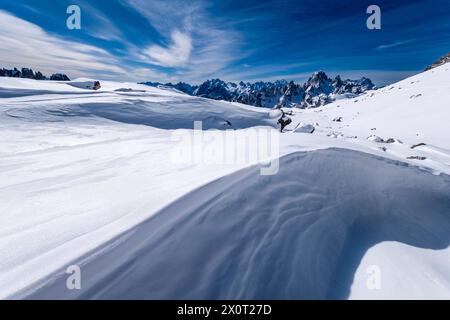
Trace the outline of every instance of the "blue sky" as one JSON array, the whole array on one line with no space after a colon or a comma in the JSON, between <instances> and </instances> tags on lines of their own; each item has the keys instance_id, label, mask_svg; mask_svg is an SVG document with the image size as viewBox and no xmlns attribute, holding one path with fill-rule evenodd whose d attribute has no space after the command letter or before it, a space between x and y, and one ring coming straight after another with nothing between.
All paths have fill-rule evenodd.
<instances>
[{"instance_id":1,"label":"blue sky","mask_svg":"<svg viewBox=\"0 0 450 320\"><path fill-rule=\"evenodd\" d=\"M232 81L250 81L283 79L303 81L314 71L323 70L330 74L353 78L368 76L380 85L396 81L418 72L439 57L450 51L450 0L407 1L403 0L376 1L354 0L325 1L313 0L233 1L181 0L97 0L93 1L61 0L24 0L20 1L0 0L0 67L27 66L48 73L59 71L67 73L71 77L85 77L137 81L184 81L194 83L217 77ZM381 7L382 30L368 30L366 26L366 8L374 3ZM66 26L66 9L71 3L81 7L81 30L69 30Z\"/></svg>"}]
</instances>

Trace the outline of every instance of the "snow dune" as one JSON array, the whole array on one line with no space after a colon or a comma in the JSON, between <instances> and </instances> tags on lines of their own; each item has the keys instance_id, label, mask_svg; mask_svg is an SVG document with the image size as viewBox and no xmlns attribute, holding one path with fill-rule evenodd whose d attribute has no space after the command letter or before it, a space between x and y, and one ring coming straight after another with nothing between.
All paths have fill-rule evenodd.
<instances>
[{"instance_id":1,"label":"snow dune","mask_svg":"<svg viewBox=\"0 0 450 320\"><path fill-rule=\"evenodd\" d=\"M351 298L351 286L359 263L369 248L389 240L420 248L438 250L447 248L450 243L450 177L445 175L437 177L412 166L363 153L339 149L330 149L302 153L289 154L281 159L280 172L273 176L260 176L257 166L245 169L217 180L189 193L163 209L155 216L74 262L81 266L84 276L83 291L68 291L65 286L66 276L63 269L41 284L39 290L20 293L30 298L103 298L200 299L302 299ZM442 259L430 270L413 270L412 275L416 283L427 283L431 276L438 280L431 287L432 292L420 292L417 296L408 291L408 282L396 288L396 294L409 298L425 298L437 292L440 298L449 298L450 278L447 271L448 261ZM414 265L398 265L394 267L403 270L414 269Z\"/></svg>"}]
</instances>

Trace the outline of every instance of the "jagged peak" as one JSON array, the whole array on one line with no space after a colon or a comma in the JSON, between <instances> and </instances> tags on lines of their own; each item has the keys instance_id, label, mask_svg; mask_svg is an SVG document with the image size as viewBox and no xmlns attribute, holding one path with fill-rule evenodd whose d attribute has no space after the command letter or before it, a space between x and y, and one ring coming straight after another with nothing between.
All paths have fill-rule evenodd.
<instances>
[{"instance_id":1,"label":"jagged peak","mask_svg":"<svg viewBox=\"0 0 450 320\"><path fill-rule=\"evenodd\" d=\"M440 66L442 65L450 62L450 52L440 58L431 65L426 67L424 71L427 71Z\"/></svg>"}]
</instances>

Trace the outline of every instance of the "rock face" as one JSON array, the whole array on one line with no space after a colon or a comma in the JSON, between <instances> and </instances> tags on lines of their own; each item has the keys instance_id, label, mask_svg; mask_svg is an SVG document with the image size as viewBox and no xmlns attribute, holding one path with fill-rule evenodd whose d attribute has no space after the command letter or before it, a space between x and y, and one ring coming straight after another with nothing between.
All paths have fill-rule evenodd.
<instances>
[{"instance_id":1,"label":"rock face","mask_svg":"<svg viewBox=\"0 0 450 320\"><path fill-rule=\"evenodd\" d=\"M36 71L35 78L37 80L46 80L46 78L39 70L37 73Z\"/></svg>"},{"instance_id":2,"label":"rock face","mask_svg":"<svg viewBox=\"0 0 450 320\"><path fill-rule=\"evenodd\" d=\"M16 69L18 68L10 69L6 69L2 68L4 69L0 69L0 77L12 77L23 78L39 80L45 80L49 79L45 76L39 71L38 70L35 74L32 69L28 68L23 68L20 70ZM70 80L65 74L56 73L51 76L49 80L67 81L71 81Z\"/></svg>"},{"instance_id":3,"label":"rock face","mask_svg":"<svg viewBox=\"0 0 450 320\"><path fill-rule=\"evenodd\" d=\"M427 71L440 66L449 62L450 62L450 53L448 53L448 54L442 57L435 62L431 65L426 67L424 71Z\"/></svg>"},{"instance_id":4,"label":"rock face","mask_svg":"<svg viewBox=\"0 0 450 320\"><path fill-rule=\"evenodd\" d=\"M50 80L59 81L70 81L70 80L65 74L57 73L52 75L51 74Z\"/></svg>"},{"instance_id":5,"label":"rock face","mask_svg":"<svg viewBox=\"0 0 450 320\"><path fill-rule=\"evenodd\" d=\"M288 107L313 108L321 106L331 102L341 95L349 95L353 96L361 94L376 87L374 85L369 78L362 78L358 80L343 80L338 76L333 79L329 78L323 71L319 71L312 74L310 78L303 84L297 84L292 81L279 80L274 82L262 82L250 83L242 82L236 83L223 81L219 79L212 79L204 82L198 86L194 86L181 82L175 85L170 83L163 84L152 82L142 83L150 86L174 88L187 94L211 99L242 103L259 107Z\"/></svg>"},{"instance_id":6,"label":"rock face","mask_svg":"<svg viewBox=\"0 0 450 320\"><path fill-rule=\"evenodd\" d=\"M28 68L22 68L22 73L21 71L22 76L20 77L25 78L34 79L35 77L33 70Z\"/></svg>"},{"instance_id":7,"label":"rock face","mask_svg":"<svg viewBox=\"0 0 450 320\"><path fill-rule=\"evenodd\" d=\"M234 84L230 83L226 83L219 79L211 79L213 80L208 80L203 83L194 91L194 95L213 99L217 100L221 100L232 101L235 92L235 88L233 88Z\"/></svg>"}]
</instances>

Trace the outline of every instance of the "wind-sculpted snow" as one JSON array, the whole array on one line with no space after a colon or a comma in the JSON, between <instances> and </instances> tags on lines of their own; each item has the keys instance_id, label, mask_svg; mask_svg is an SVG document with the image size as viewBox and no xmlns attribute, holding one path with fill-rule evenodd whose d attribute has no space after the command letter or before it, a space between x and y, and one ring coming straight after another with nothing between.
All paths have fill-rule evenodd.
<instances>
[{"instance_id":1,"label":"wind-sculpted snow","mask_svg":"<svg viewBox=\"0 0 450 320\"><path fill-rule=\"evenodd\" d=\"M37 291L24 291L18 296L30 298L97 298L242 299L316 299L349 297L354 275L362 258L369 248L386 241L395 241L412 247L436 250L448 248L450 241L450 177L446 175L436 176L407 164L363 153L340 149L330 149L303 153L289 154L281 159L279 174L272 176L260 176L258 166L251 167L219 179L185 195L142 224L73 262L79 264L83 273L83 289L70 291L65 288L66 276L63 269L34 287ZM429 281L428 277L448 279L447 261L442 259L432 272L418 272L417 282ZM414 268L408 265L397 265L398 268ZM409 292L406 297L415 297L414 292Z\"/></svg>"},{"instance_id":2,"label":"wind-sculpted snow","mask_svg":"<svg viewBox=\"0 0 450 320\"><path fill-rule=\"evenodd\" d=\"M82 122L88 119L92 121L113 121L121 123L144 125L164 129L192 129L195 121L203 121L203 129L238 129L259 126L270 126L275 127L279 111L262 110L258 108L235 103L224 102L201 98L188 96L184 94L134 84L129 88L121 88L116 84L106 83L105 88L96 91L79 89L94 81L75 81L64 83L56 83L46 88L41 83L27 79L13 79L13 81L0 83L0 98L12 99L4 102L0 115L33 122ZM21 97L29 97L17 101Z\"/></svg>"},{"instance_id":3,"label":"wind-sculpted snow","mask_svg":"<svg viewBox=\"0 0 450 320\"><path fill-rule=\"evenodd\" d=\"M72 86L66 82L0 77L0 297L187 298L238 298L242 297L271 298L450 298L449 196L450 152L449 128L450 72L447 64L391 85L359 95L336 93L339 100L315 109L283 108L284 113L293 120L276 139L276 161L281 156L280 171L272 176L261 176L255 161L222 163L210 162L211 145L219 145L225 157L245 158L250 150L261 149L264 140L248 140L260 129L272 132L281 111L189 96L175 89L160 89L131 83L103 81L97 91ZM66 268L73 263L81 265L82 291L70 291L65 288ZM381 286L374 291L367 287L368 270L380 270ZM311 81L310 92L329 86L329 81L317 73L317 86ZM239 129L234 131L191 130L198 119L204 129ZM195 135L203 137L200 144L191 144ZM296 86L289 86L289 95L296 97ZM352 92L369 83L363 78ZM75 79L73 83L91 82L97 79ZM180 158L179 149L192 151Z\"/></svg>"}]
</instances>

